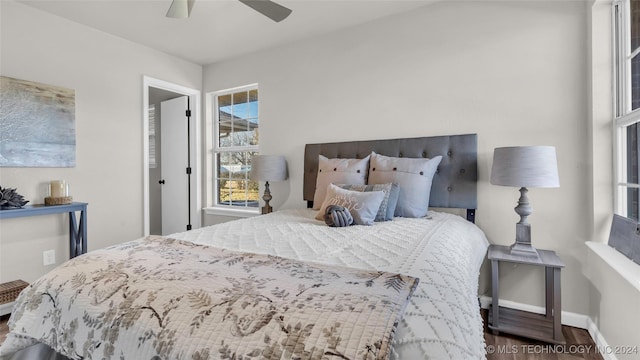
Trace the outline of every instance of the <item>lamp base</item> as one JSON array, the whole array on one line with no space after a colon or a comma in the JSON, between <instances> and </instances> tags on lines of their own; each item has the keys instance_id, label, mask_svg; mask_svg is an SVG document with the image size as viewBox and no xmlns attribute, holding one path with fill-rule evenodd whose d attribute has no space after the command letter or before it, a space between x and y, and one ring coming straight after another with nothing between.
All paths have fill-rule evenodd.
<instances>
[{"instance_id":1,"label":"lamp base","mask_svg":"<svg viewBox=\"0 0 640 360\"><path fill-rule=\"evenodd\" d=\"M510 246L510 254L516 256L525 257L529 259L540 259L539 255L537 251L534 247L529 244L524 244L516 242Z\"/></svg>"},{"instance_id":2,"label":"lamp base","mask_svg":"<svg viewBox=\"0 0 640 360\"><path fill-rule=\"evenodd\" d=\"M273 210L271 206L266 205L261 208L261 214L268 214L272 212Z\"/></svg>"},{"instance_id":3,"label":"lamp base","mask_svg":"<svg viewBox=\"0 0 640 360\"><path fill-rule=\"evenodd\" d=\"M511 245L510 255L525 257L528 259L536 259L540 260L539 254L535 248L531 244L531 228L529 223L516 223L516 239L515 243Z\"/></svg>"},{"instance_id":4,"label":"lamp base","mask_svg":"<svg viewBox=\"0 0 640 360\"><path fill-rule=\"evenodd\" d=\"M261 208L261 214L267 214L272 212L273 210L269 203L272 198L269 187L269 183L267 180L265 183L265 191L263 197L264 202L265 200L265 204L266 205Z\"/></svg>"}]
</instances>

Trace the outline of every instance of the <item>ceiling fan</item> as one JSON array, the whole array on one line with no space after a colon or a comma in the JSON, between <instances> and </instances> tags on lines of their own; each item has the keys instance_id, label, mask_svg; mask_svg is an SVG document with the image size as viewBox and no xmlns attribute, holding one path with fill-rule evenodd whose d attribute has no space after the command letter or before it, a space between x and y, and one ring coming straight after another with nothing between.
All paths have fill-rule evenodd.
<instances>
[{"instance_id":1,"label":"ceiling fan","mask_svg":"<svg viewBox=\"0 0 640 360\"><path fill-rule=\"evenodd\" d=\"M276 3L270 0L237 0L239 1L276 22L279 22L288 17L292 10ZM178 18L189 18L195 0L173 0L169 9L165 17Z\"/></svg>"}]
</instances>

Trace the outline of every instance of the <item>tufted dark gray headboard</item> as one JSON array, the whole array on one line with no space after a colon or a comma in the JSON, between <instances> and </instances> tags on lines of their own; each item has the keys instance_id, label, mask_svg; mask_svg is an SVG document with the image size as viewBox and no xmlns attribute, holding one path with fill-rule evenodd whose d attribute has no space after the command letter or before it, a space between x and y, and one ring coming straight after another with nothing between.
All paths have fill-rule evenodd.
<instances>
[{"instance_id":1,"label":"tufted dark gray headboard","mask_svg":"<svg viewBox=\"0 0 640 360\"><path fill-rule=\"evenodd\" d=\"M313 203L318 167L318 155L323 155L329 158L362 158L368 155L373 151L386 156L417 158L426 157L431 158L442 154L443 158L434 177L430 197L430 207L443 208L460 208L467 209L467 220L474 221L477 204L477 134L458 135L412 138L312 144L307 144L305 148L305 155L303 196L310 207Z\"/></svg>"}]
</instances>

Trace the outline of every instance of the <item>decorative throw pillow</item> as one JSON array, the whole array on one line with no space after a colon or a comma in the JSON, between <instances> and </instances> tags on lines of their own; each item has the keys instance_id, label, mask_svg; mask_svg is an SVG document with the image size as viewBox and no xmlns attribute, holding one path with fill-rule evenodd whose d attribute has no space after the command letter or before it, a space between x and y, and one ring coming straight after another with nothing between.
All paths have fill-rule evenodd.
<instances>
[{"instance_id":1,"label":"decorative throw pillow","mask_svg":"<svg viewBox=\"0 0 640 360\"><path fill-rule=\"evenodd\" d=\"M331 205L339 205L348 209L353 217L355 225L372 225L382 202L384 197L384 192L380 191L362 192L345 190L333 184L329 184L326 192L326 196L320 210L316 215L316 219L320 220L324 220L324 216L326 212L326 208Z\"/></svg>"},{"instance_id":2,"label":"decorative throw pillow","mask_svg":"<svg viewBox=\"0 0 640 360\"><path fill-rule=\"evenodd\" d=\"M346 190L365 192L376 191L384 191L385 195L376 215L375 222L386 221L393 219L398 200L400 190L398 185L393 183L388 183L386 184L379 184L357 185L349 184L341 185L343 184L337 185Z\"/></svg>"},{"instance_id":3,"label":"decorative throw pillow","mask_svg":"<svg viewBox=\"0 0 640 360\"><path fill-rule=\"evenodd\" d=\"M368 184L396 183L400 186L400 191L398 201L395 212L395 216L406 217L423 217L427 215L428 211L430 194L433 177L443 156L437 156L431 159L425 158L397 158L371 153Z\"/></svg>"},{"instance_id":4,"label":"decorative throw pillow","mask_svg":"<svg viewBox=\"0 0 640 360\"><path fill-rule=\"evenodd\" d=\"M353 224L353 218L348 209L342 206L338 205L329 205L325 211L324 220L327 225L331 227L344 227L349 226Z\"/></svg>"},{"instance_id":5,"label":"decorative throw pillow","mask_svg":"<svg viewBox=\"0 0 640 360\"><path fill-rule=\"evenodd\" d=\"M319 155L319 160L318 173L316 181L316 187L314 197L314 209L319 209L325 198L327 187L331 183L354 184L366 184L367 171L369 167L369 156L362 159L329 159L323 155Z\"/></svg>"}]
</instances>

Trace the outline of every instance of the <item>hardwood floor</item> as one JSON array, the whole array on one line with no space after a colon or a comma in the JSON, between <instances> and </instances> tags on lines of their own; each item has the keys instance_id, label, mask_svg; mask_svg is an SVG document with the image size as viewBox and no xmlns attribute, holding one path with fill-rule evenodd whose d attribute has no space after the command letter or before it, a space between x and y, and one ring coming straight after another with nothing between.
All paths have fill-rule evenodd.
<instances>
[{"instance_id":1,"label":"hardwood floor","mask_svg":"<svg viewBox=\"0 0 640 360\"><path fill-rule=\"evenodd\" d=\"M495 336L487 326L487 320L488 310L481 310L485 326L484 333L485 341L487 349L487 360L582 360L603 360L603 359L587 330L577 328L568 326L562 326L562 331L566 341L566 345L554 345L503 333Z\"/></svg>"},{"instance_id":2,"label":"hardwood floor","mask_svg":"<svg viewBox=\"0 0 640 360\"><path fill-rule=\"evenodd\" d=\"M557 346L505 334L493 335L487 327L487 310L481 310L485 325L485 339L487 347L487 360L598 360L603 360L590 336L586 330L567 326L563 326L563 333L567 342L566 346ZM4 340L8 331L7 323L9 315L0 317L0 345Z\"/></svg>"}]
</instances>

